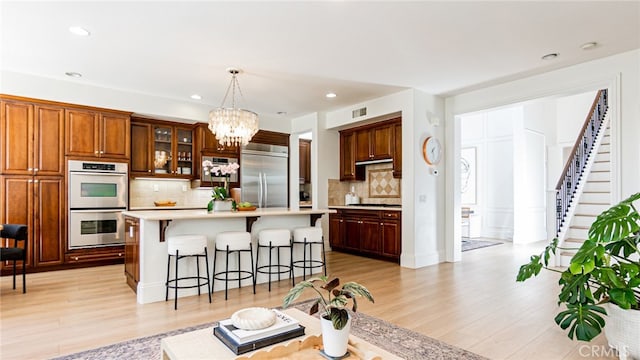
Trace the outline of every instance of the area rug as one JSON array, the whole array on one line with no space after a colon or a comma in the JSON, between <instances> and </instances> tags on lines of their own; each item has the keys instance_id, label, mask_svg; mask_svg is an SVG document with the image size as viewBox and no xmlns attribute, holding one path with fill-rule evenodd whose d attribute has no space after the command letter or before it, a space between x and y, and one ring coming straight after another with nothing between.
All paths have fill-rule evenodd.
<instances>
[{"instance_id":1,"label":"area rug","mask_svg":"<svg viewBox=\"0 0 640 360\"><path fill-rule=\"evenodd\" d=\"M399 356L404 359L419 359L438 360L451 359L474 360L487 359L476 354L407 329L396 326L383 320L372 317L362 313L357 313L352 320L351 334ZM54 360L118 360L123 359L136 360L158 359L160 354L160 343L162 338L209 327L213 328L217 324L214 322L199 325L150 336L131 340L55 358ZM307 312L313 299L293 305L297 309Z\"/></svg>"},{"instance_id":2,"label":"area rug","mask_svg":"<svg viewBox=\"0 0 640 360\"><path fill-rule=\"evenodd\" d=\"M462 242L462 252L486 247L503 244L502 243L502 242L497 241L477 240L463 239Z\"/></svg>"}]
</instances>

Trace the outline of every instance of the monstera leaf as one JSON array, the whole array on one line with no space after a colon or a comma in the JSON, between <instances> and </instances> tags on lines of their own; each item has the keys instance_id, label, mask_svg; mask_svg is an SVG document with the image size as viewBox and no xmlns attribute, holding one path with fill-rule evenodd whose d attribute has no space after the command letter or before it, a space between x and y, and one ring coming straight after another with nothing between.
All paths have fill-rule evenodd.
<instances>
[{"instance_id":1,"label":"monstera leaf","mask_svg":"<svg viewBox=\"0 0 640 360\"><path fill-rule=\"evenodd\" d=\"M588 235L590 239L600 243L606 243L619 241L639 231L640 229L640 216L633 206L633 202L640 199L640 193L637 193L600 214L590 228Z\"/></svg>"}]
</instances>

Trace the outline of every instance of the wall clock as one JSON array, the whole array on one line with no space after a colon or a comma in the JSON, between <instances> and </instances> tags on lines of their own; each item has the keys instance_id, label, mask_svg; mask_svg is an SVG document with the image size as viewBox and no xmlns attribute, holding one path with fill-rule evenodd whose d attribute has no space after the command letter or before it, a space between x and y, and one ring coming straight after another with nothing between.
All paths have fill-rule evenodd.
<instances>
[{"instance_id":1,"label":"wall clock","mask_svg":"<svg viewBox=\"0 0 640 360\"><path fill-rule=\"evenodd\" d=\"M442 155L442 148L439 140L432 136L428 136L424 141L422 147L423 157L426 163L430 165L436 165L440 162Z\"/></svg>"}]
</instances>

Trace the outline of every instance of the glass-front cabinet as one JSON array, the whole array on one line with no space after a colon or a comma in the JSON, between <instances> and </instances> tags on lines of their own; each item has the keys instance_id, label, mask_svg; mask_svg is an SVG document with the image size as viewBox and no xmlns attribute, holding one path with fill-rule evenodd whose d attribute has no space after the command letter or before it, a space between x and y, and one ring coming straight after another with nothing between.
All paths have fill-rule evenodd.
<instances>
[{"instance_id":1,"label":"glass-front cabinet","mask_svg":"<svg viewBox=\"0 0 640 360\"><path fill-rule=\"evenodd\" d=\"M154 147L153 155L154 173L157 175L168 174L180 177L190 178L193 173L193 133L191 127L186 127L159 125L153 125Z\"/></svg>"},{"instance_id":2,"label":"glass-front cabinet","mask_svg":"<svg viewBox=\"0 0 640 360\"><path fill-rule=\"evenodd\" d=\"M193 141L193 131L191 126L187 125L144 118L134 118L131 125L132 130L131 141L132 153L130 171L131 177L148 176L190 178L194 176Z\"/></svg>"}]
</instances>

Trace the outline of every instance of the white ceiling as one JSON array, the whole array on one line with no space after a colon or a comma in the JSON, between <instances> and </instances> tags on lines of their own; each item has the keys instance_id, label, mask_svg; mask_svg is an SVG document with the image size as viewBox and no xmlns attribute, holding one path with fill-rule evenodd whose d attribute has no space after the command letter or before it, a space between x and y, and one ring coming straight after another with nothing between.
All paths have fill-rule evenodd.
<instances>
[{"instance_id":1,"label":"white ceiling","mask_svg":"<svg viewBox=\"0 0 640 360\"><path fill-rule=\"evenodd\" d=\"M489 1L369 2L333 1L311 2L173 2L163 1L123 2L1 1L1 70L75 82L192 103L202 103L212 107L220 105L230 78L225 69L233 65L242 69L239 80L244 96L243 106L269 117L283 110L289 117L335 109L410 88L417 88L434 95L449 95L635 49L640 48L640 1L500 2ZM79 37L68 32L69 26L81 26L92 32L90 37ZM590 50L582 50L579 45L595 40L600 45ZM541 55L558 52L559 58L549 61L541 60ZM75 79L64 76L69 71L83 73L83 78ZM338 95L334 100L323 96L330 90ZM196 92L204 98L199 101L188 98Z\"/></svg>"}]
</instances>

